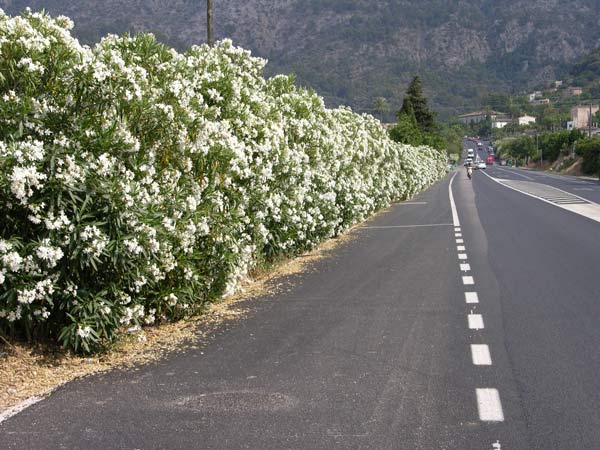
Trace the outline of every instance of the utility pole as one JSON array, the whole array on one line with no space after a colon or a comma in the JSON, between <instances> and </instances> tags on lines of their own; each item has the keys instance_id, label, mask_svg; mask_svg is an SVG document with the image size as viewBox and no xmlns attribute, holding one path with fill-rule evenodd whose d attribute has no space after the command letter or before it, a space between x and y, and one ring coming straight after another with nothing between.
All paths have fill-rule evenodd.
<instances>
[{"instance_id":1,"label":"utility pole","mask_svg":"<svg viewBox=\"0 0 600 450\"><path fill-rule=\"evenodd\" d=\"M212 47L214 43L213 34L213 0L207 0L207 37L208 45Z\"/></svg>"},{"instance_id":2,"label":"utility pole","mask_svg":"<svg viewBox=\"0 0 600 450\"><path fill-rule=\"evenodd\" d=\"M536 152L540 152L540 157L541 167L543 170L543 148L541 149L539 148L538 131L537 129L536 132Z\"/></svg>"},{"instance_id":3,"label":"utility pole","mask_svg":"<svg viewBox=\"0 0 600 450\"><path fill-rule=\"evenodd\" d=\"M589 115L588 126L588 130L589 138L591 138L592 134L591 135L592 119L592 104L590 100L589 109Z\"/></svg>"}]
</instances>

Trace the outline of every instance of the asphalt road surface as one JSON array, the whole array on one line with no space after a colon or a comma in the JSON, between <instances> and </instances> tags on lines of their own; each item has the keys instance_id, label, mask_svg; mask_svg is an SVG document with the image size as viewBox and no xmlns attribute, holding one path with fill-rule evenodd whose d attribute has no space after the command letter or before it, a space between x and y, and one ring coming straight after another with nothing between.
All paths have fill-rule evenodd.
<instances>
[{"instance_id":1,"label":"asphalt road surface","mask_svg":"<svg viewBox=\"0 0 600 450\"><path fill-rule=\"evenodd\" d=\"M247 318L221 326L207 345L131 371L119 371L78 380L58 389L49 397L0 423L0 449L251 449L255 450L332 449L599 450L600 440L600 222L586 214L595 210L599 185L549 177L509 170L476 171L471 181L461 167L452 182L451 175L408 203L400 203L352 232L353 239L335 250L332 257L317 262L311 271L288 278L290 291L270 297L250 300L241 305L251 310ZM555 186L588 199L584 215L530 193L547 191ZM497 180L520 180L544 185L503 184ZM526 187L530 192L520 192L514 186ZM593 191L575 191L580 186Z\"/></svg>"}]
</instances>

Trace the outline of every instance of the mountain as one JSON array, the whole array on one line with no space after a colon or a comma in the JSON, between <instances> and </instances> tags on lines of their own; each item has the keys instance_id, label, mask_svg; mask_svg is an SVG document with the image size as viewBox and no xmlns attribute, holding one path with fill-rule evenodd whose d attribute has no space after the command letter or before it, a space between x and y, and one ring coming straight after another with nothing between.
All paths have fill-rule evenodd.
<instances>
[{"instance_id":1,"label":"mountain","mask_svg":"<svg viewBox=\"0 0 600 450\"><path fill-rule=\"evenodd\" d=\"M597 47L589 53L585 55L572 66L570 70L570 75L573 77L572 84L582 87L585 93L588 93L590 97L596 99L600 98L600 47Z\"/></svg>"},{"instance_id":2,"label":"mountain","mask_svg":"<svg viewBox=\"0 0 600 450\"><path fill-rule=\"evenodd\" d=\"M217 38L230 37L234 42L269 60L267 75L278 73L295 73L300 84L314 87L332 105L342 103L367 111L376 97L386 97L394 110L398 108L407 84L415 73L421 75L426 92L433 106L444 115L475 107L479 98L491 91L520 91L555 78L561 67L573 62L600 44L600 0L461 0L449 2L445 0L215 0L215 25ZM36 0L0 0L0 7L14 15L28 5L36 10L43 8L52 14L65 14L76 20L75 34L84 42L94 42L106 33L152 31L161 39L180 49L203 41L206 33L206 5L204 0Z\"/></svg>"}]
</instances>

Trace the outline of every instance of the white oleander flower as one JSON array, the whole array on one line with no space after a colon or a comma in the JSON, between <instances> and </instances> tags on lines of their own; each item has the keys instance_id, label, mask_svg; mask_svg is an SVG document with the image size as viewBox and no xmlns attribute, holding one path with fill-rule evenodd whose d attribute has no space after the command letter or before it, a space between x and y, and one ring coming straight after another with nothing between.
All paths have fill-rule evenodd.
<instances>
[{"instance_id":1,"label":"white oleander flower","mask_svg":"<svg viewBox=\"0 0 600 450\"><path fill-rule=\"evenodd\" d=\"M91 336L92 330L90 326L86 326L82 328L81 326L78 326L76 333L78 336L85 340Z\"/></svg>"},{"instance_id":2,"label":"white oleander flower","mask_svg":"<svg viewBox=\"0 0 600 450\"><path fill-rule=\"evenodd\" d=\"M36 250L36 256L40 259L45 262L48 267L51 268L55 267L64 255L63 251L59 247L55 247L51 245L49 239L44 239L41 244Z\"/></svg>"}]
</instances>

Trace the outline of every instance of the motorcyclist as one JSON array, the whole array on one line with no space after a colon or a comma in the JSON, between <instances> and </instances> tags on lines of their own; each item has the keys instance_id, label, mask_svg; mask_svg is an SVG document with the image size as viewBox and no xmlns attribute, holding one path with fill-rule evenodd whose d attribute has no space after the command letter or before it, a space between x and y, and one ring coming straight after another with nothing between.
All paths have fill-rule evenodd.
<instances>
[{"instance_id":1,"label":"motorcyclist","mask_svg":"<svg viewBox=\"0 0 600 450\"><path fill-rule=\"evenodd\" d=\"M467 175L468 179L470 179L472 178L473 168L473 164L470 160L467 165Z\"/></svg>"}]
</instances>

